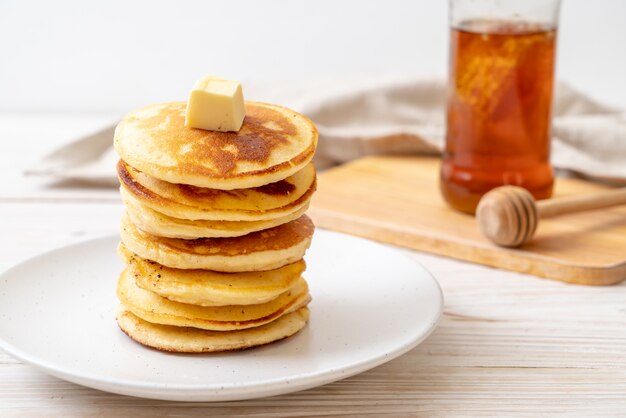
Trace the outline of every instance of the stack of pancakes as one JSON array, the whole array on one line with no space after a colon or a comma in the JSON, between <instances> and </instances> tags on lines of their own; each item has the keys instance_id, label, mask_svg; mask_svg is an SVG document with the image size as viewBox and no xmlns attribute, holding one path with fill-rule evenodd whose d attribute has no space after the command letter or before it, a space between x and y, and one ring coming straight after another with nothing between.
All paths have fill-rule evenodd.
<instances>
[{"instance_id":1,"label":"stack of pancakes","mask_svg":"<svg viewBox=\"0 0 626 418\"><path fill-rule=\"evenodd\" d=\"M207 352L240 349L269 343L293 335L305 326L308 319L307 305L310 300L307 283L301 276L305 269L304 254L310 244L314 226L305 213L316 186L316 172L311 162L317 143L317 130L311 121L296 112L275 105L247 102L244 124L238 132L218 132L184 127L186 103L177 102L150 106L127 115L116 128L114 143L120 158L117 169L126 210L123 216L119 252L127 264L118 281L117 292L121 305L116 319L121 329L139 343L161 350L179 352Z\"/></svg>"}]
</instances>

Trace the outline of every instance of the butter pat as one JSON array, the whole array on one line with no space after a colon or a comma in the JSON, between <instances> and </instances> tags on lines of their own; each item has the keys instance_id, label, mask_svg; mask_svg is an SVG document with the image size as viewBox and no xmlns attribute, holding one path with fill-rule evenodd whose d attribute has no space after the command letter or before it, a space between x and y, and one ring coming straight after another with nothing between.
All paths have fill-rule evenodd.
<instances>
[{"instance_id":1,"label":"butter pat","mask_svg":"<svg viewBox=\"0 0 626 418\"><path fill-rule=\"evenodd\" d=\"M237 81L227 80L208 75L196 82L189 96L186 112L185 125L190 127L223 132L232 131L237 131L241 128L245 115L245 108L241 84Z\"/></svg>"}]
</instances>

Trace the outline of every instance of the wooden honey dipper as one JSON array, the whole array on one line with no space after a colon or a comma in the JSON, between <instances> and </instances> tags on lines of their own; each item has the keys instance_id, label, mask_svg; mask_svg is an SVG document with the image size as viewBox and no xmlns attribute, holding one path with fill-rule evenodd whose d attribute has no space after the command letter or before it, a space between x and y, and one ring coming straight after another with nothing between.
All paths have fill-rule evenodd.
<instances>
[{"instance_id":1,"label":"wooden honey dipper","mask_svg":"<svg viewBox=\"0 0 626 418\"><path fill-rule=\"evenodd\" d=\"M497 245L508 247L516 247L529 241L533 236L538 225L539 219L563 214L626 204L626 188L580 196L576 196L545 200L535 201L530 192L523 188L515 186L501 186L490 191L482 197L477 207L476 216L480 229L485 236Z\"/></svg>"}]
</instances>

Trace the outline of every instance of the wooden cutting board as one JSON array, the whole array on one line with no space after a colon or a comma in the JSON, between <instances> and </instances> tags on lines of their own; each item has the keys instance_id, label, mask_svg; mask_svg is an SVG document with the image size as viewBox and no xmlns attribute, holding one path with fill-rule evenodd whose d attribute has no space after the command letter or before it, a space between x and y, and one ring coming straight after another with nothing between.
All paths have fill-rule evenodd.
<instances>
[{"instance_id":1,"label":"wooden cutting board","mask_svg":"<svg viewBox=\"0 0 626 418\"><path fill-rule=\"evenodd\" d=\"M439 159L424 157L368 157L329 170L319 175L318 190L311 205L310 214L317 226L361 236L382 242L486 265L574 283L590 285L606 285L620 282L626 278L626 206L567 215L541 221L533 241L517 249L501 248L490 243L480 233L474 217L454 211L446 206L438 190ZM555 196L582 194L605 190L609 187L575 179L560 179L555 182Z\"/></svg>"}]
</instances>

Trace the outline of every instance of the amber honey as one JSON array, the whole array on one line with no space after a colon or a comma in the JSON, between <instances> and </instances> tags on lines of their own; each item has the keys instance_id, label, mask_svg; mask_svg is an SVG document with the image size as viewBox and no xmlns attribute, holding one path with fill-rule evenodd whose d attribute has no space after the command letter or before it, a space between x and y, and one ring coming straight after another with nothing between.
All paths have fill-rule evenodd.
<instances>
[{"instance_id":1,"label":"amber honey","mask_svg":"<svg viewBox=\"0 0 626 418\"><path fill-rule=\"evenodd\" d=\"M451 50L446 142L441 173L441 191L447 202L457 210L473 213L481 196L492 188L506 184L518 185L527 189L538 199L550 197L553 183L553 173L549 162L551 113L556 39L556 29L528 23L478 20L464 22L451 30Z\"/></svg>"}]
</instances>

